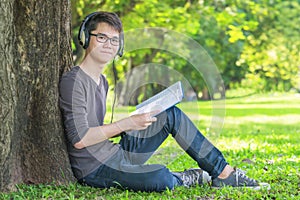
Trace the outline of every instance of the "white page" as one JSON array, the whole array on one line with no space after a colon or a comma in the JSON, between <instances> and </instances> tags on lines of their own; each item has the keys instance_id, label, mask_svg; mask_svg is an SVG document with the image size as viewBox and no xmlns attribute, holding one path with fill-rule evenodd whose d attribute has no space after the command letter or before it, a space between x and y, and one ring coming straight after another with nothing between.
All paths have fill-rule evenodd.
<instances>
[{"instance_id":1,"label":"white page","mask_svg":"<svg viewBox=\"0 0 300 200\"><path fill-rule=\"evenodd\" d=\"M148 99L140 104L136 106L136 111L132 112L131 115L144 113L154 111L159 111L156 115L175 105L180 102L181 102L184 96L182 85L180 81L179 81L164 90Z\"/></svg>"}]
</instances>

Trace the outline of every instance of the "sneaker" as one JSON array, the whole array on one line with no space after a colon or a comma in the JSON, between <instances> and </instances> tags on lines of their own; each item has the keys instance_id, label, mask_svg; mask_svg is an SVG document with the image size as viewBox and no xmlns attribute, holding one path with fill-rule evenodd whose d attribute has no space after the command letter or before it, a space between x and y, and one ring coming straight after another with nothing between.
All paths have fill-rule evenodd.
<instances>
[{"instance_id":1,"label":"sneaker","mask_svg":"<svg viewBox=\"0 0 300 200\"><path fill-rule=\"evenodd\" d=\"M268 190L270 189L270 185L266 183L258 183L257 181L246 176L244 172L242 170L234 168L236 169L225 179L216 178L212 180L212 187L214 188L218 188L226 186L239 187L243 187L250 188L255 190L259 190L260 189L265 188Z\"/></svg>"},{"instance_id":2,"label":"sneaker","mask_svg":"<svg viewBox=\"0 0 300 200\"><path fill-rule=\"evenodd\" d=\"M201 185L207 183L211 181L211 178L207 172L202 170L203 169L189 169L182 172L174 172L173 174L180 178L182 180L183 184L183 186L188 187L196 185Z\"/></svg>"}]
</instances>

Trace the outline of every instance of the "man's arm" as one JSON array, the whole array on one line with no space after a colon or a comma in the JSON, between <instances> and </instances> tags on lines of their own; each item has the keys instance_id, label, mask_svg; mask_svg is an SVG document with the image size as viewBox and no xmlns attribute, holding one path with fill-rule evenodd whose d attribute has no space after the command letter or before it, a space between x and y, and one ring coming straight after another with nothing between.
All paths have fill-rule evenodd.
<instances>
[{"instance_id":1,"label":"man's arm","mask_svg":"<svg viewBox=\"0 0 300 200\"><path fill-rule=\"evenodd\" d=\"M158 111L154 111L154 112L145 113L141 114L133 115L113 123L96 127L93 127L89 128L87 132L83 138L78 142L74 144L74 147L78 149L82 149L82 148L96 144L114 136L119 134L124 131L135 130L141 130L145 129L158 119L155 117L151 117Z\"/></svg>"}]
</instances>

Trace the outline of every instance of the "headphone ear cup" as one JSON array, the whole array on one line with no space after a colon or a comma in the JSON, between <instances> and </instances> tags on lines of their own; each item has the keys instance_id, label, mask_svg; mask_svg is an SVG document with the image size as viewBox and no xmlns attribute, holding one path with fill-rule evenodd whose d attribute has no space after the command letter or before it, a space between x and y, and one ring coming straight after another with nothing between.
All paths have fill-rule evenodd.
<instances>
[{"instance_id":1,"label":"headphone ear cup","mask_svg":"<svg viewBox=\"0 0 300 200\"><path fill-rule=\"evenodd\" d=\"M84 49L88 48L90 39L90 37L89 33L87 29L85 29L83 34L84 36L84 42L83 47Z\"/></svg>"},{"instance_id":2,"label":"headphone ear cup","mask_svg":"<svg viewBox=\"0 0 300 200\"><path fill-rule=\"evenodd\" d=\"M78 35L78 39L81 46L85 49L88 47L89 43L89 34L87 30L85 28L85 23L84 21L81 25Z\"/></svg>"},{"instance_id":3,"label":"headphone ear cup","mask_svg":"<svg viewBox=\"0 0 300 200\"><path fill-rule=\"evenodd\" d=\"M88 30L86 28L86 24L89 20L91 18L95 15L99 13L100 12L96 12L92 13L87 16L86 16L81 25L79 30L78 37L79 42L85 50L89 45L90 37Z\"/></svg>"},{"instance_id":4,"label":"headphone ear cup","mask_svg":"<svg viewBox=\"0 0 300 200\"><path fill-rule=\"evenodd\" d=\"M122 57L124 52L123 53L124 49L124 34L122 31L120 34L120 40L118 54L119 57Z\"/></svg>"},{"instance_id":5,"label":"headphone ear cup","mask_svg":"<svg viewBox=\"0 0 300 200\"><path fill-rule=\"evenodd\" d=\"M79 30L78 35L78 39L81 46L84 46L85 44L85 34L83 29L84 27L83 28L84 24L85 23L82 23Z\"/></svg>"}]
</instances>

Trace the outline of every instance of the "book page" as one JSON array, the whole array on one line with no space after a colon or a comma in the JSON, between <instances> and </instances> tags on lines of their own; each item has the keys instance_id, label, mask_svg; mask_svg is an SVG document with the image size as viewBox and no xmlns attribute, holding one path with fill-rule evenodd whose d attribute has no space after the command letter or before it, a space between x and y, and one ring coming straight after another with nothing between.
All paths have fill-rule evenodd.
<instances>
[{"instance_id":1,"label":"book page","mask_svg":"<svg viewBox=\"0 0 300 200\"><path fill-rule=\"evenodd\" d=\"M182 100L184 96L182 85L180 81L172 85L167 88L161 92L155 95L147 100L136 106L136 111L132 112L131 115L135 114L139 114L154 111L159 111L156 115L175 105L181 101L183 101Z\"/></svg>"}]
</instances>

